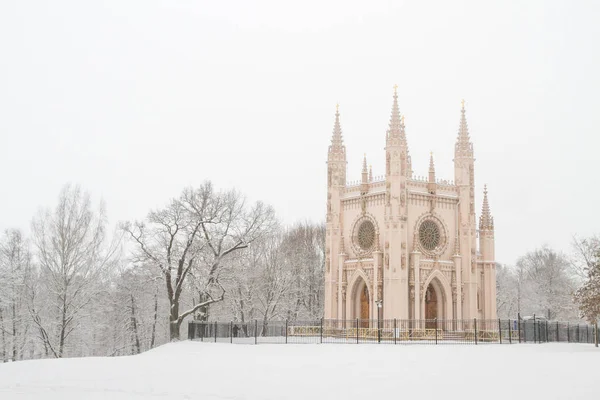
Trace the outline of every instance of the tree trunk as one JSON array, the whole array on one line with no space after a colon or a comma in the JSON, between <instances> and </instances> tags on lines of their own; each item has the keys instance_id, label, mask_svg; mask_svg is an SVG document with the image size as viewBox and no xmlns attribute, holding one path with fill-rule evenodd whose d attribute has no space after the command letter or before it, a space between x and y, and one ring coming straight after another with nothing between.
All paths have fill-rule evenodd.
<instances>
[{"instance_id":1,"label":"tree trunk","mask_svg":"<svg viewBox=\"0 0 600 400\"><path fill-rule=\"evenodd\" d=\"M4 361L6 361L6 357L5 359L6 353L6 344L5 339L6 341L5 334L3 327L3 319L2 308L0 308L0 330L2 333L2 356L1 360Z\"/></svg>"},{"instance_id":2,"label":"tree trunk","mask_svg":"<svg viewBox=\"0 0 600 400\"><path fill-rule=\"evenodd\" d=\"M154 346L155 342L156 329L158 313L158 301L157 292L155 292L154 301L154 317L153 321L151 337L150 348L151 350Z\"/></svg>"},{"instance_id":3,"label":"tree trunk","mask_svg":"<svg viewBox=\"0 0 600 400\"><path fill-rule=\"evenodd\" d=\"M170 341L176 341L180 340L180 332L179 327L180 325L178 321L179 319L179 306L178 302L171 301L170 314L169 322L170 332Z\"/></svg>"},{"instance_id":4,"label":"tree trunk","mask_svg":"<svg viewBox=\"0 0 600 400\"><path fill-rule=\"evenodd\" d=\"M131 295L131 313L132 327L134 336L135 344L135 348L137 352L136 354L138 354L141 352L140 348L140 344L137 326L137 324L135 312L135 307L134 298L132 294Z\"/></svg>"},{"instance_id":5,"label":"tree trunk","mask_svg":"<svg viewBox=\"0 0 600 400\"><path fill-rule=\"evenodd\" d=\"M17 325L16 304L16 300L13 296L12 312L12 360L15 361L17 360ZM13 294L14 296L15 291L13 287Z\"/></svg>"},{"instance_id":6,"label":"tree trunk","mask_svg":"<svg viewBox=\"0 0 600 400\"><path fill-rule=\"evenodd\" d=\"M58 358L62 358L64 347L66 331L66 318L67 320L66 314L67 312L66 307L67 309L66 302L66 293L64 293L63 297L63 301L62 305L61 314L60 337L59 344Z\"/></svg>"}]
</instances>

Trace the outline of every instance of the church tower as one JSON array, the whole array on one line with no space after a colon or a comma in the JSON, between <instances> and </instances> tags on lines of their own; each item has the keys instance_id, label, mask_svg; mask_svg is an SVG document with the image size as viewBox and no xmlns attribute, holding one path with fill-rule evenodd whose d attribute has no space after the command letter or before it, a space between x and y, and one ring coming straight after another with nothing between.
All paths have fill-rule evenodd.
<instances>
[{"instance_id":1,"label":"church tower","mask_svg":"<svg viewBox=\"0 0 600 400\"><path fill-rule=\"evenodd\" d=\"M394 88L393 101L389 125L386 135L386 171L385 175L386 189L384 220L384 294L384 305L383 314L384 318L392 318L393 314L405 319L409 318L408 256L407 235L407 180L412 174L412 169L405 129L404 120L399 111L397 89L397 84Z\"/></svg>"},{"instance_id":2,"label":"church tower","mask_svg":"<svg viewBox=\"0 0 600 400\"><path fill-rule=\"evenodd\" d=\"M463 99L462 104L458 135L455 147L454 165L455 169L455 182L458 192L458 227L454 260L459 284L456 289L457 297L462 300L462 306L457 311L457 319L468 319L477 317L477 276L476 227L474 191L474 155L473 146L470 140Z\"/></svg>"},{"instance_id":3,"label":"church tower","mask_svg":"<svg viewBox=\"0 0 600 400\"><path fill-rule=\"evenodd\" d=\"M331 142L328 152L327 167L327 203L326 226L326 249L325 272L325 297L332 300L325 307L324 318L342 318L341 305L341 285L337 285L342 280L342 268L345 258L341 225L341 197L346 184L346 150L343 141L340 119L339 104L336 108L335 119Z\"/></svg>"}]
</instances>

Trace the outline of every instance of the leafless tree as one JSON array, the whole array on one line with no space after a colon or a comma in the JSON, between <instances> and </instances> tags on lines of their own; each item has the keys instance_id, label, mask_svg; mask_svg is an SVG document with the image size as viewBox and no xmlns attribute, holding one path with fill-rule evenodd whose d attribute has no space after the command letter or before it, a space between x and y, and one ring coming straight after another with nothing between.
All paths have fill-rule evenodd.
<instances>
[{"instance_id":1,"label":"leafless tree","mask_svg":"<svg viewBox=\"0 0 600 400\"><path fill-rule=\"evenodd\" d=\"M33 241L37 250L36 254L40 269L40 280L38 289L45 292L47 301L30 307L32 318L38 329L44 346L51 355L58 358L63 356L70 336L79 326L79 319L84 309L94 301L98 290L96 285L103 274L114 261L118 253L118 244L115 240L107 246L106 217L103 205L93 212L89 194L82 191L81 187L67 185L61 190L57 207L53 211L47 210L41 211L32 223Z\"/></svg>"},{"instance_id":2,"label":"leafless tree","mask_svg":"<svg viewBox=\"0 0 600 400\"><path fill-rule=\"evenodd\" d=\"M123 228L136 246L133 262L138 263L146 263L154 265L164 278L167 296L170 306L169 316L171 340L178 340L180 336L180 326L187 316L200 312L200 318L207 313L208 308L211 304L224 300L225 290L219 279L224 265L232 254L243 249L269 231L275 221L272 208L258 202L248 208L244 197L235 191L215 191L211 183L207 182L196 189L186 188L177 199L173 199L165 208L150 213L145 222L125 223ZM184 311L180 310L182 298L182 293L186 289L198 294L200 300Z\"/></svg>"},{"instance_id":3,"label":"leafless tree","mask_svg":"<svg viewBox=\"0 0 600 400\"><path fill-rule=\"evenodd\" d=\"M26 344L31 321L27 316L26 299L27 301L26 284L31 274L31 255L28 244L19 230L11 229L5 232L4 236L0 241L0 337L2 341L2 359L18 360L23 358L23 350Z\"/></svg>"}]
</instances>

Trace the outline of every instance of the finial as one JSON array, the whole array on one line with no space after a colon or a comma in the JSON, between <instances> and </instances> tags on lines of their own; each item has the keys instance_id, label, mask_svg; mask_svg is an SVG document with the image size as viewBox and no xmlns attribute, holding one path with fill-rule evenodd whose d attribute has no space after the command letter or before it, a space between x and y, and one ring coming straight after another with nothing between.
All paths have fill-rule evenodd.
<instances>
[{"instance_id":1,"label":"finial","mask_svg":"<svg viewBox=\"0 0 600 400\"><path fill-rule=\"evenodd\" d=\"M484 184L484 193L486 196L488 192L487 189L487 184Z\"/></svg>"},{"instance_id":2,"label":"finial","mask_svg":"<svg viewBox=\"0 0 600 400\"><path fill-rule=\"evenodd\" d=\"M394 88L394 94L396 95L397 94L397 90L398 86L396 83L393 88Z\"/></svg>"},{"instance_id":3,"label":"finial","mask_svg":"<svg viewBox=\"0 0 600 400\"><path fill-rule=\"evenodd\" d=\"M336 113L339 112L339 103L336 103Z\"/></svg>"},{"instance_id":4,"label":"finial","mask_svg":"<svg viewBox=\"0 0 600 400\"><path fill-rule=\"evenodd\" d=\"M464 108L465 104L465 100L463 98L461 101L461 107L464 111L465 106Z\"/></svg>"}]
</instances>

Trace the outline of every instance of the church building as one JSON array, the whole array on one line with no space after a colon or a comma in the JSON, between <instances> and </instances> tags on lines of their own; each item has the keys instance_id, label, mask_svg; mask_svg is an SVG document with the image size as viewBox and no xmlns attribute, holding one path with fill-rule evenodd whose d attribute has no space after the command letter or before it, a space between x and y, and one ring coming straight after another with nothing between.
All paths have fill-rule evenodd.
<instances>
[{"instance_id":1,"label":"church building","mask_svg":"<svg viewBox=\"0 0 600 400\"><path fill-rule=\"evenodd\" d=\"M432 154L429 161L428 178L414 176L403 119L399 111L397 92L395 88L389 128L385 136L385 178L374 180L365 157L362 167L362 179L353 185L346 182L347 159L340 122L340 112L336 110L333 134L327 160L327 201L324 318L329 319L388 319L496 319L496 288L494 242L494 223L490 212L486 188L483 194L483 205L478 226L475 212L474 153L468 130L463 100L454 154L454 182L437 179Z\"/></svg>"}]
</instances>

